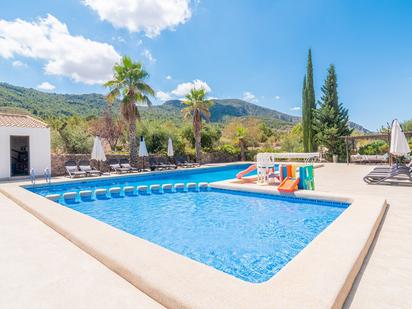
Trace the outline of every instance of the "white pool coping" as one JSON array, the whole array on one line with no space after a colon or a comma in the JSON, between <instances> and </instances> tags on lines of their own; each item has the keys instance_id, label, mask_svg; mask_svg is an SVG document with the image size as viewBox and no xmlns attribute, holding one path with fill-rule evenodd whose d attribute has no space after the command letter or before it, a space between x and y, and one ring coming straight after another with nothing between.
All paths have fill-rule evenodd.
<instances>
[{"instance_id":1,"label":"white pool coping","mask_svg":"<svg viewBox=\"0 0 412 309\"><path fill-rule=\"evenodd\" d=\"M22 188L16 183L0 184L1 192L72 242L161 304L169 308L336 308L340 308L348 293L366 255L387 206L386 202L382 197L360 196L344 196L313 191L297 191L294 196L305 198L320 199L352 203L347 209L279 272L268 281L258 284L248 283L203 264L173 252L155 244L117 229L109 225L58 204ZM224 181L211 184L217 188L272 194L279 194L273 187L239 184L232 181Z\"/></svg>"}]
</instances>

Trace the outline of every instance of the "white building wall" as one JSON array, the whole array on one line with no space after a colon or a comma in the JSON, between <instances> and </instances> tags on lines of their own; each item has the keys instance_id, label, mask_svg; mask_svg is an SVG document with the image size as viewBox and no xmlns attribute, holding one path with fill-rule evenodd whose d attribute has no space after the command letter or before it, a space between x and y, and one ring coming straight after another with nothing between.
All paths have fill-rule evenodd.
<instances>
[{"instance_id":1,"label":"white building wall","mask_svg":"<svg viewBox=\"0 0 412 309\"><path fill-rule=\"evenodd\" d=\"M51 155L50 132L50 128L31 128L9 127L0 127L0 179L6 179L10 178L11 169L10 154L10 136L29 136L30 143L29 146L29 159L30 169L34 168L37 175L43 175L44 169L48 167L51 171Z\"/></svg>"}]
</instances>

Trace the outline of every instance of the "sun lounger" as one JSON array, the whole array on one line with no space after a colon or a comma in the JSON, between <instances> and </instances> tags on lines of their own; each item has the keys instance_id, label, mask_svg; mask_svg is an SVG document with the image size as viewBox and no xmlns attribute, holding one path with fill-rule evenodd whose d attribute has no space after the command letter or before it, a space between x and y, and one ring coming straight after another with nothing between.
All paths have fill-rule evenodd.
<instances>
[{"instance_id":1,"label":"sun lounger","mask_svg":"<svg viewBox=\"0 0 412 309\"><path fill-rule=\"evenodd\" d=\"M129 170L129 172L138 172L139 170L140 169L131 166L128 159L120 159L119 161L121 169L122 168L124 168Z\"/></svg>"},{"instance_id":2,"label":"sun lounger","mask_svg":"<svg viewBox=\"0 0 412 309\"><path fill-rule=\"evenodd\" d=\"M66 171L70 178L86 176L87 175L86 172L79 170L79 169L75 161L68 161L65 163L65 167Z\"/></svg>"},{"instance_id":3,"label":"sun lounger","mask_svg":"<svg viewBox=\"0 0 412 309\"><path fill-rule=\"evenodd\" d=\"M86 160L83 160L79 162L79 169L84 172L85 172L87 176L99 176L102 174L101 171L97 170L92 168L90 164L90 161Z\"/></svg>"},{"instance_id":4,"label":"sun lounger","mask_svg":"<svg viewBox=\"0 0 412 309\"><path fill-rule=\"evenodd\" d=\"M176 162L177 166L185 168L193 167L197 167L201 165L199 163L191 162L188 161L187 158L181 157L176 157Z\"/></svg>"},{"instance_id":5,"label":"sun lounger","mask_svg":"<svg viewBox=\"0 0 412 309\"><path fill-rule=\"evenodd\" d=\"M412 169L398 166L394 168L391 168L387 170L382 170L376 169L372 170L369 174L364 177L364 181L369 184L376 185L405 185L412 186Z\"/></svg>"},{"instance_id":6,"label":"sun lounger","mask_svg":"<svg viewBox=\"0 0 412 309\"><path fill-rule=\"evenodd\" d=\"M121 173L126 173L130 171L130 169L128 168L121 167L121 166L118 160L116 159L110 159L109 161L109 165L112 171L113 171L120 174Z\"/></svg>"}]
</instances>

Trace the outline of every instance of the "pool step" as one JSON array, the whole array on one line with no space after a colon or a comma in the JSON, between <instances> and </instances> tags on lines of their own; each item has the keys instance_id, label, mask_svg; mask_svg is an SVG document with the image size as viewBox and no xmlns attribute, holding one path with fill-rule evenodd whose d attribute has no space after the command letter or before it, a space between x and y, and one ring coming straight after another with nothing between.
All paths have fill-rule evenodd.
<instances>
[{"instance_id":1,"label":"pool step","mask_svg":"<svg viewBox=\"0 0 412 309\"><path fill-rule=\"evenodd\" d=\"M66 200L75 200L77 196L77 192L67 192L63 194L63 198Z\"/></svg>"},{"instance_id":2,"label":"pool step","mask_svg":"<svg viewBox=\"0 0 412 309\"><path fill-rule=\"evenodd\" d=\"M187 191L196 191L197 189L197 184L193 182L190 182L186 184L186 187Z\"/></svg>"},{"instance_id":3,"label":"pool step","mask_svg":"<svg viewBox=\"0 0 412 309\"><path fill-rule=\"evenodd\" d=\"M183 192L185 188L185 184L183 183L176 183L175 185L174 183L174 188L176 192Z\"/></svg>"},{"instance_id":4,"label":"pool step","mask_svg":"<svg viewBox=\"0 0 412 309\"><path fill-rule=\"evenodd\" d=\"M119 187L111 187L113 188L109 188L109 194L112 196L118 197L120 194L121 188Z\"/></svg>"},{"instance_id":5,"label":"pool step","mask_svg":"<svg viewBox=\"0 0 412 309\"><path fill-rule=\"evenodd\" d=\"M140 185L142 186L138 186L137 189L138 193L141 194L148 194L148 186L146 185Z\"/></svg>"},{"instance_id":6,"label":"pool step","mask_svg":"<svg viewBox=\"0 0 412 309\"><path fill-rule=\"evenodd\" d=\"M106 197L107 195L107 189L97 189L96 188L95 193L96 198L101 197Z\"/></svg>"},{"instance_id":7,"label":"pool step","mask_svg":"<svg viewBox=\"0 0 412 309\"><path fill-rule=\"evenodd\" d=\"M62 194L48 194L50 195L46 195L46 198L52 201L58 201L60 199L61 195Z\"/></svg>"},{"instance_id":8,"label":"pool step","mask_svg":"<svg viewBox=\"0 0 412 309\"><path fill-rule=\"evenodd\" d=\"M152 184L154 185L150 185L150 192L153 193L161 193L160 189L161 189L160 185L158 184Z\"/></svg>"},{"instance_id":9,"label":"pool step","mask_svg":"<svg viewBox=\"0 0 412 309\"><path fill-rule=\"evenodd\" d=\"M168 192L172 192L173 188L172 184L163 184L162 186L162 190L164 193Z\"/></svg>"},{"instance_id":10,"label":"pool step","mask_svg":"<svg viewBox=\"0 0 412 309\"><path fill-rule=\"evenodd\" d=\"M199 190L207 190L209 188L209 184L206 182L199 182L198 185Z\"/></svg>"},{"instance_id":11,"label":"pool step","mask_svg":"<svg viewBox=\"0 0 412 309\"><path fill-rule=\"evenodd\" d=\"M92 191L90 190L83 190L85 191L81 191L79 192L80 198L91 198L92 194Z\"/></svg>"},{"instance_id":12,"label":"pool step","mask_svg":"<svg viewBox=\"0 0 412 309\"><path fill-rule=\"evenodd\" d=\"M124 193L127 194L134 194L135 188L134 186L125 186L123 189Z\"/></svg>"},{"instance_id":13,"label":"pool step","mask_svg":"<svg viewBox=\"0 0 412 309\"><path fill-rule=\"evenodd\" d=\"M95 198L105 198L116 197L120 196L122 189L125 195L134 195L136 189L138 194L163 193L179 192L194 191L203 191L209 189L209 184L206 182L201 182L197 183L193 182L188 183L175 183L174 185L170 184L153 184L149 186L145 185L138 186L136 187L132 186L118 187L114 187L107 189L98 189L94 190ZM83 190L78 193L76 192L66 192L62 194L52 194L46 195L46 198L53 201L58 201L62 196L64 200L76 200L77 196L80 196L81 199L91 199L93 196L93 190Z\"/></svg>"}]
</instances>

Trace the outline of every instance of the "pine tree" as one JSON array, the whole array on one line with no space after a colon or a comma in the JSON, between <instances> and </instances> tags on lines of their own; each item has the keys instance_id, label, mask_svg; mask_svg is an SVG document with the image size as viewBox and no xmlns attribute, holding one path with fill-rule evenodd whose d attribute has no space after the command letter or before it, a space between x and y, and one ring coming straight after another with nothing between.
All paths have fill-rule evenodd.
<instances>
[{"instance_id":1,"label":"pine tree","mask_svg":"<svg viewBox=\"0 0 412 309\"><path fill-rule=\"evenodd\" d=\"M340 158L344 158L346 154L344 140L340 137L349 135L353 132L349 127L349 121L348 110L339 102L337 88L337 78L334 66L330 65L325 83L322 87L321 90L323 94L319 103L319 108L314 111L313 128L315 135L315 140L317 144L323 146L328 149L327 154L330 160L332 155L339 155Z\"/></svg>"},{"instance_id":2,"label":"pine tree","mask_svg":"<svg viewBox=\"0 0 412 309\"><path fill-rule=\"evenodd\" d=\"M311 49L309 49L308 56L307 67L307 71L304 80L304 84L302 94L302 114L303 136L304 152L313 152L316 148L314 139L313 124L313 114L316 107L316 103L314 87L313 74L313 69Z\"/></svg>"}]
</instances>

